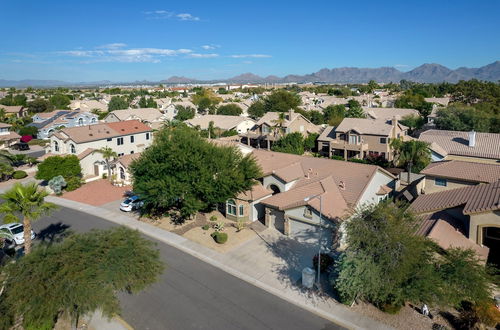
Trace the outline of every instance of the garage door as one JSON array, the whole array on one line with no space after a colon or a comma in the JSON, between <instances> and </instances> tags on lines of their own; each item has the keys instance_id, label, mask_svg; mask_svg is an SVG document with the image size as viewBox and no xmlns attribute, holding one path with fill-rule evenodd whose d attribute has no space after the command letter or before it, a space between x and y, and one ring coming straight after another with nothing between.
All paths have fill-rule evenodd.
<instances>
[{"instance_id":1,"label":"garage door","mask_svg":"<svg viewBox=\"0 0 500 330\"><path fill-rule=\"evenodd\" d=\"M318 231L319 227L296 219L291 219L290 224L290 237L291 237L299 241L311 244L313 243L317 244L319 237L319 233ZM324 249L329 249L332 245L332 234L331 229L327 228L323 228L321 235Z\"/></svg>"}]
</instances>

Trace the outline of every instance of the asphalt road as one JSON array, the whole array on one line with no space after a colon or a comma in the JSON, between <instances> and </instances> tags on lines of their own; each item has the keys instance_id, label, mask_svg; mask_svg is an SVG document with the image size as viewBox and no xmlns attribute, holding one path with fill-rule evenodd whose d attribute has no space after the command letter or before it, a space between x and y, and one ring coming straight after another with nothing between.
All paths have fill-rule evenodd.
<instances>
[{"instance_id":1,"label":"asphalt road","mask_svg":"<svg viewBox=\"0 0 500 330\"><path fill-rule=\"evenodd\" d=\"M289 330L302 329L342 329L338 325L300 308L197 259L166 244L157 241L157 247L160 251L162 260L168 265L160 281L137 295L121 294L122 318L136 329L285 329ZM67 208L62 208L49 217L43 218L33 224L35 232L47 238L59 236L70 231L84 232L94 228L108 228L115 225L109 221Z\"/></svg>"}]
</instances>

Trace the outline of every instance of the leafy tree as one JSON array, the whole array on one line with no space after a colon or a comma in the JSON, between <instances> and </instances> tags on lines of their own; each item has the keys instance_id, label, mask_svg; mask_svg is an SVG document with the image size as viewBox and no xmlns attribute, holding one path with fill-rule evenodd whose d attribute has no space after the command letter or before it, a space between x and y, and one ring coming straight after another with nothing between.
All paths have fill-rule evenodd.
<instances>
[{"instance_id":1,"label":"leafy tree","mask_svg":"<svg viewBox=\"0 0 500 330\"><path fill-rule=\"evenodd\" d=\"M264 104L265 103L261 100L260 100L251 104L247 111L251 118L256 119L262 117L266 112Z\"/></svg>"},{"instance_id":2,"label":"leafy tree","mask_svg":"<svg viewBox=\"0 0 500 330\"><path fill-rule=\"evenodd\" d=\"M286 112L292 109L296 109L301 103L300 97L296 94L282 89L279 89L274 91L263 100L264 104L264 112Z\"/></svg>"},{"instance_id":3,"label":"leafy tree","mask_svg":"<svg viewBox=\"0 0 500 330\"><path fill-rule=\"evenodd\" d=\"M400 121L400 123L410 128L410 130L420 129L424 124L424 120L421 116L413 115L406 115L408 116L404 116Z\"/></svg>"},{"instance_id":4,"label":"leafy tree","mask_svg":"<svg viewBox=\"0 0 500 330\"><path fill-rule=\"evenodd\" d=\"M81 177L82 170L77 156L73 155L69 155L65 156L51 156L46 158L43 162L38 165L38 171L35 176L36 179L48 181L54 177L60 175L67 179L73 177Z\"/></svg>"},{"instance_id":5,"label":"leafy tree","mask_svg":"<svg viewBox=\"0 0 500 330\"><path fill-rule=\"evenodd\" d=\"M227 104L219 106L217 110L217 114L222 115L226 115L237 116L241 115L242 111L241 107L237 106L239 105L234 104L230 103L232 104Z\"/></svg>"},{"instance_id":6,"label":"leafy tree","mask_svg":"<svg viewBox=\"0 0 500 330\"><path fill-rule=\"evenodd\" d=\"M316 140L318 139L319 135L318 133L310 133L304 140L304 149L311 152L311 151L316 150Z\"/></svg>"},{"instance_id":7,"label":"leafy tree","mask_svg":"<svg viewBox=\"0 0 500 330\"><path fill-rule=\"evenodd\" d=\"M395 102L395 108L406 108L415 109L419 111L421 115L425 118L431 113L432 109L432 104L425 101L424 97L420 94L414 94L410 92L407 92L398 98Z\"/></svg>"},{"instance_id":8,"label":"leafy tree","mask_svg":"<svg viewBox=\"0 0 500 330\"><path fill-rule=\"evenodd\" d=\"M157 102L152 98L148 98L146 106L148 108L158 108Z\"/></svg>"},{"instance_id":9,"label":"leafy tree","mask_svg":"<svg viewBox=\"0 0 500 330\"><path fill-rule=\"evenodd\" d=\"M216 105L222 101L222 98L216 95L212 90L200 88L196 90L196 94L192 96L191 100L194 104L198 106L198 110L202 112L209 110L213 111Z\"/></svg>"},{"instance_id":10,"label":"leafy tree","mask_svg":"<svg viewBox=\"0 0 500 330\"><path fill-rule=\"evenodd\" d=\"M49 194L46 191L38 189L37 183L33 182L25 185L16 182L11 189L0 195L0 199L4 200L4 203L0 205L0 213L5 214L4 219L5 222L22 222L24 227L24 253L28 255L31 251L31 222L37 220L42 216L48 214L57 207L56 205L45 201L45 197Z\"/></svg>"},{"instance_id":11,"label":"leafy tree","mask_svg":"<svg viewBox=\"0 0 500 330\"><path fill-rule=\"evenodd\" d=\"M282 136L280 135L284 134L284 125L286 121L285 113L283 112L282 112L278 114L278 118L274 120L273 121L274 125L273 128L275 136Z\"/></svg>"},{"instance_id":12,"label":"leafy tree","mask_svg":"<svg viewBox=\"0 0 500 330\"><path fill-rule=\"evenodd\" d=\"M373 90L380 88L380 87L377 83L376 81L372 80L371 79L368 83L368 90L370 93L374 91Z\"/></svg>"},{"instance_id":13,"label":"leafy tree","mask_svg":"<svg viewBox=\"0 0 500 330\"><path fill-rule=\"evenodd\" d=\"M345 117L350 118L365 118L366 116L359 102L355 100L349 100L348 103L348 109L345 114Z\"/></svg>"},{"instance_id":14,"label":"leafy tree","mask_svg":"<svg viewBox=\"0 0 500 330\"><path fill-rule=\"evenodd\" d=\"M227 130L222 132L220 136L225 137L234 136L238 135L238 131L234 129L230 129L232 130Z\"/></svg>"},{"instance_id":15,"label":"leafy tree","mask_svg":"<svg viewBox=\"0 0 500 330\"><path fill-rule=\"evenodd\" d=\"M4 122L6 118L6 113L5 108L1 107L1 104L0 106L0 122Z\"/></svg>"},{"instance_id":16,"label":"leafy tree","mask_svg":"<svg viewBox=\"0 0 500 330\"><path fill-rule=\"evenodd\" d=\"M188 120L194 118L196 112L194 111L196 110L189 106L186 107L181 105L176 105L177 114L175 117L176 120L183 121Z\"/></svg>"},{"instance_id":17,"label":"leafy tree","mask_svg":"<svg viewBox=\"0 0 500 330\"><path fill-rule=\"evenodd\" d=\"M28 110L30 113L34 113L49 112L55 109L52 103L47 100L40 98L36 98L36 99L32 101L27 104Z\"/></svg>"},{"instance_id":18,"label":"leafy tree","mask_svg":"<svg viewBox=\"0 0 500 330\"><path fill-rule=\"evenodd\" d=\"M49 98L49 100L50 104L56 109L69 109L68 107L71 102L71 100L67 95L61 94L56 94Z\"/></svg>"},{"instance_id":19,"label":"leafy tree","mask_svg":"<svg viewBox=\"0 0 500 330\"><path fill-rule=\"evenodd\" d=\"M309 115L308 119L314 124L316 125L320 125L324 123L324 116L321 112L314 110L310 111L309 110Z\"/></svg>"},{"instance_id":20,"label":"leafy tree","mask_svg":"<svg viewBox=\"0 0 500 330\"><path fill-rule=\"evenodd\" d=\"M92 152L95 153L100 153L105 161L108 172L108 179L110 180L112 179L111 170L111 161L117 158L119 156L118 155L112 148L108 147L103 147L99 149Z\"/></svg>"},{"instance_id":21,"label":"leafy tree","mask_svg":"<svg viewBox=\"0 0 500 330\"><path fill-rule=\"evenodd\" d=\"M439 110L435 122L437 128L444 130L465 131L469 131L473 130L481 132L499 132L500 128L492 126L493 121L491 116L472 107L456 106L451 106Z\"/></svg>"},{"instance_id":22,"label":"leafy tree","mask_svg":"<svg viewBox=\"0 0 500 330\"><path fill-rule=\"evenodd\" d=\"M138 104L139 106L139 108L147 108L147 102L145 97L143 97L145 96L141 97Z\"/></svg>"},{"instance_id":23,"label":"leafy tree","mask_svg":"<svg viewBox=\"0 0 500 330\"><path fill-rule=\"evenodd\" d=\"M393 139L390 144L391 148L393 148L395 156L394 157L394 164L399 167L406 168L411 164L411 169L413 173L418 173L426 167L431 161L431 153L429 149L429 145L427 142L415 140L407 141L403 141L400 139Z\"/></svg>"},{"instance_id":24,"label":"leafy tree","mask_svg":"<svg viewBox=\"0 0 500 330\"><path fill-rule=\"evenodd\" d=\"M0 100L0 104L8 106L26 106L27 98L24 94L19 94L15 95L11 94L8 94L8 95L1 99Z\"/></svg>"},{"instance_id":25,"label":"leafy tree","mask_svg":"<svg viewBox=\"0 0 500 330\"><path fill-rule=\"evenodd\" d=\"M261 173L260 169L251 155L244 157L235 147L224 147L218 146L200 137L198 132L183 125L178 125L174 127L167 127L159 131L151 147L144 151L139 159L133 162L130 167L133 179L134 191L139 194L145 203L142 210L152 215L161 215L169 211L180 217L179 222L201 210L209 208L219 203L223 203L240 192L250 189Z\"/></svg>"},{"instance_id":26,"label":"leafy tree","mask_svg":"<svg viewBox=\"0 0 500 330\"><path fill-rule=\"evenodd\" d=\"M113 96L110 101L108 105L108 111L111 111L125 109L129 108L129 103L125 98L118 96Z\"/></svg>"},{"instance_id":27,"label":"leafy tree","mask_svg":"<svg viewBox=\"0 0 500 330\"><path fill-rule=\"evenodd\" d=\"M342 121L346 115L346 110L344 105L330 105L325 108L323 112L324 117L324 121L328 123L328 125L333 126L338 126Z\"/></svg>"},{"instance_id":28,"label":"leafy tree","mask_svg":"<svg viewBox=\"0 0 500 330\"><path fill-rule=\"evenodd\" d=\"M157 281L164 268L153 242L142 237L139 232L123 227L117 227L109 230L93 230L87 233L70 235L60 243L54 243L36 248L31 254L22 258L5 268L6 278L5 292L0 303L0 309L3 317L12 319L17 316L22 316L24 327L32 329L52 328L56 319L62 315L69 316L76 326L80 315L89 314L99 309L106 316L111 317L119 312L119 293L137 293Z\"/></svg>"},{"instance_id":29,"label":"leafy tree","mask_svg":"<svg viewBox=\"0 0 500 330\"><path fill-rule=\"evenodd\" d=\"M29 136L36 137L38 133L38 129L36 127L32 126L24 126L19 129L19 135L24 136Z\"/></svg>"},{"instance_id":30,"label":"leafy tree","mask_svg":"<svg viewBox=\"0 0 500 330\"><path fill-rule=\"evenodd\" d=\"M303 135L299 132L295 132L286 135L278 140L273 144L272 149L274 151L294 154L301 155L304 153L304 139Z\"/></svg>"}]
</instances>

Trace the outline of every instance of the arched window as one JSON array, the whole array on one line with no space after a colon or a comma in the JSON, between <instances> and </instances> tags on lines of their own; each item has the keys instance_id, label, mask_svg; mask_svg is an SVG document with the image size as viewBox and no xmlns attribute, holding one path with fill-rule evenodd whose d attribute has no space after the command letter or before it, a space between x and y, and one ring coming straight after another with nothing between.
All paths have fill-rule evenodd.
<instances>
[{"instance_id":1,"label":"arched window","mask_svg":"<svg viewBox=\"0 0 500 330\"><path fill-rule=\"evenodd\" d=\"M244 215L244 205L239 205L239 215L240 217Z\"/></svg>"},{"instance_id":2,"label":"arched window","mask_svg":"<svg viewBox=\"0 0 500 330\"><path fill-rule=\"evenodd\" d=\"M125 171L123 167L120 167L120 178L123 180L125 180Z\"/></svg>"},{"instance_id":3,"label":"arched window","mask_svg":"<svg viewBox=\"0 0 500 330\"><path fill-rule=\"evenodd\" d=\"M78 124L79 126L83 126L84 122L83 118L79 118L78 120Z\"/></svg>"},{"instance_id":4,"label":"arched window","mask_svg":"<svg viewBox=\"0 0 500 330\"><path fill-rule=\"evenodd\" d=\"M97 120L94 116L91 120L91 123L95 123Z\"/></svg>"},{"instance_id":5,"label":"arched window","mask_svg":"<svg viewBox=\"0 0 500 330\"><path fill-rule=\"evenodd\" d=\"M76 154L76 148L74 144L70 144L70 151L72 154Z\"/></svg>"},{"instance_id":6,"label":"arched window","mask_svg":"<svg viewBox=\"0 0 500 330\"><path fill-rule=\"evenodd\" d=\"M235 216L237 215L236 210L236 204L234 200L231 199L227 201L227 214Z\"/></svg>"},{"instance_id":7,"label":"arched window","mask_svg":"<svg viewBox=\"0 0 500 330\"><path fill-rule=\"evenodd\" d=\"M57 141L54 141L54 150L55 152L59 152L59 145Z\"/></svg>"},{"instance_id":8,"label":"arched window","mask_svg":"<svg viewBox=\"0 0 500 330\"><path fill-rule=\"evenodd\" d=\"M271 194L273 195L277 194L281 192L279 188L279 187L274 184L270 184L268 188L272 190L273 193Z\"/></svg>"}]
</instances>

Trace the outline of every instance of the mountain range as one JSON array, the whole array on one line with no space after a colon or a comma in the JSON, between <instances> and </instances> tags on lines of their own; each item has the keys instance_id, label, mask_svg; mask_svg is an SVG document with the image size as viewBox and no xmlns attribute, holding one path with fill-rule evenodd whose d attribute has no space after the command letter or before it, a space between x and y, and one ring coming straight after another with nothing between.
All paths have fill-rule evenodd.
<instances>
[{"instance_id":1,"label":"mountain range","mask_svg":"<svg viewBox=\"0 0 500 330\"><path fill-rule=\"evenodd\" d=\"M469 68L463 67L453 70L439 64L424 64L410 71L403 72L393 67L367 68L347 67L329 69L325 68L314 73L303 75L287 75L283 77L272 76L262 77L249 72L228 79L210 80L202 80L178 76L174 76L158 82L148 81L122 82L101 81L91 82L69 82L54 80L6 80L0 79L0 87L27 87L84 86L129 85L176 84L215 83L257 83L261 84L268 83L303 83L312 82L335 83L366 83L373 79L379 83L398 82L403 79L408 81L427 83L449 82L453 83L463 80L475 79L489 81L500 81L500 61L496 61L490 64L477 68Z\"/></svg>"}]
</instances>

